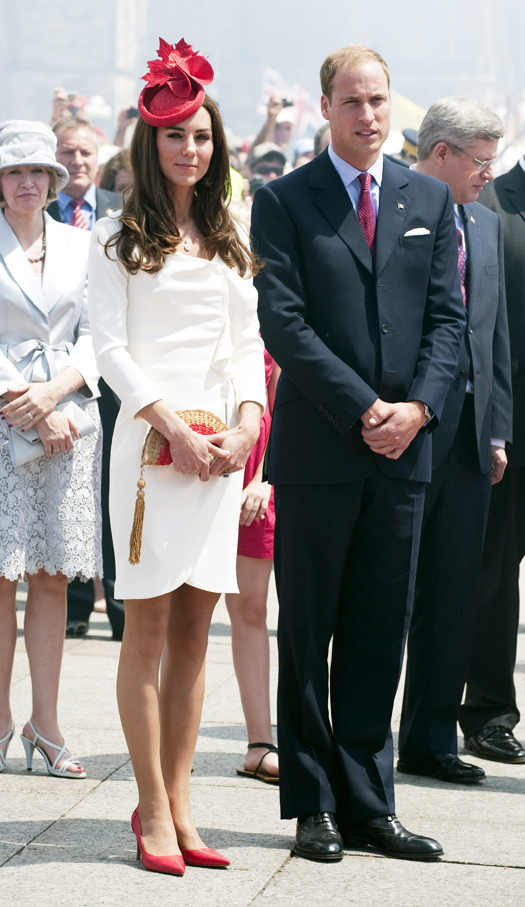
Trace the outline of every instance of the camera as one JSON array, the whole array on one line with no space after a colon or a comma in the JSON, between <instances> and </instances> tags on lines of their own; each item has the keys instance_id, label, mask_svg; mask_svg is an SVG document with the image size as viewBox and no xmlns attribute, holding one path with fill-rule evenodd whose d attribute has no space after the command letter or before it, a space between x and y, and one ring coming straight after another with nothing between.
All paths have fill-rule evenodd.
<instances>
[{"instance_id":1,"label":"camera","mask_svg":"<svg viewBox=\"0 0 525 907\"><path fill-rule=\"evenodd\" d=\"M283 108L284 108L292 106L294 102L292 97L284 97L283 99L282 97Z\"/></svg>"}]
</instances>

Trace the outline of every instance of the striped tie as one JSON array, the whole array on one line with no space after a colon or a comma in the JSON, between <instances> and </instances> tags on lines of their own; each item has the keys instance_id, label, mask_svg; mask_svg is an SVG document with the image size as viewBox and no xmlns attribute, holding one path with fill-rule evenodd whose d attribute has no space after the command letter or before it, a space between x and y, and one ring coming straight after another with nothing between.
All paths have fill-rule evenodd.
<instances>
[{"instance_id":1,"label":"striped tie","mask_svg":"<svg viewBox=\"0 0 525 907\"><path fill-rule=\"evenodd\" d=\"M82 212L82 207L85 199L72 199L70 203L73 207L72 216L70 222L72 226L85 230L89 230L88 224Z\"/></svg>"}]
</instances>

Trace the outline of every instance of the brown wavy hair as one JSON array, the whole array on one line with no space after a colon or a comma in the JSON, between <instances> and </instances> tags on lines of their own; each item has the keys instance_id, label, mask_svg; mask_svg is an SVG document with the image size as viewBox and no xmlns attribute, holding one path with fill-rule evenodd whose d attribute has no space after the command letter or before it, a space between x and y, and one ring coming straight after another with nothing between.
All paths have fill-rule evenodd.
<instances>
[{"instance_id":1,"label":"brown wavy hair","mask_svg":"<svg viewBox=\"0 0 525 907\"><path fill-rule=\"evenodd\" d=\"M157 128L138 118L130 148L131 164L134 180L133 186L126 193L120 218L122 229L108 240L105 246L106 256L114 246L118 259L129 272L135 275L140 269L155 274L163 268L167 256L175 252L181 241L181 236L177 226L174 207L167 191L160 166L156 140ZM206 96L202 106L209 112L212 126L213 151L208 170L195 186L191 213L197 227L206 240L209 251L218 254L229 268L237 268L241 277L257 273L261 265L248 246L241 241L235 221L228 208L231 195L230 168L227 142L218 107L212 99Z\"/></svg>"}]
</instances>

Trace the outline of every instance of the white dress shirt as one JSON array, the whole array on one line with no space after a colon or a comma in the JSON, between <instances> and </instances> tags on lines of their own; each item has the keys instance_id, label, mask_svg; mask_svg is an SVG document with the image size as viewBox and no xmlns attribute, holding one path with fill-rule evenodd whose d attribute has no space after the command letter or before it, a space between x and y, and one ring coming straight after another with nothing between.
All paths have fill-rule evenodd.
<instances>
[{"instance_id":1,"label":"white dress shirt","mask_svg":"<svg viewBox=\"0 0 525 907\"><path fill-rule=\"evenodd\" d=\"M522 169L525 171L525 156L521 156L519 160L519 163Z\"/></svg>"},{"instance_id":2,"label":"white dress shirt","mask_svg":"<svg viewBox=\"0 0 525 907\"><path fill-rule=\"evenodd\" d=\"M358 211L358 203L361 187L359 177L362 172L355 168L336 154L330 141L328 148L328 154L346 189L353 206L356 212ZM383 156L381 152L377 160L367 172L372 176L370 187L370 194L375 213L377 218L379 206L380 194L383 172Z\"/></svg>"}]
</instances>

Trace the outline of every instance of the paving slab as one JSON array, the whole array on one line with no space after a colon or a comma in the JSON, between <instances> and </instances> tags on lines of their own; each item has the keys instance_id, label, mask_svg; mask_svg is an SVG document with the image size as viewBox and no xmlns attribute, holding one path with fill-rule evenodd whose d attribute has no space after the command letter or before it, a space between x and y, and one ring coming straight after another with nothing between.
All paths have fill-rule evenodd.
<instances>
[{"instance_id":1,"label":"paving slab","mask_svg":"<svg viewBox=\"0 0 525 907\"><path fill-rule=\"evenodd\" d=\"M435 865L386 859L370 849L348 852L340 864L322 865L290 856L296 823L279 819L278 789L237 775L236 768L242 765L247 739L231 655L231 630L226 606L221 599L214 615L207 662L205 703L191 782L192 810L201 835L212 846L230 855L232 866L225 871L188 868L183 879L146 872L136 860L129 818L136 803L136 787L118 716L115 686L120 644L111 640L111 630L105 614L92 614L88 639L66 641L59 706L61 726L70 747L87 764L88 778L78 781L50 778L39 755L35 757L33 773L26 773L23 749L17 734L9 750L8 770L0 775L0 904L13 907L29 902L45 907L67 904L76 907L167 907L176 904L182 907L262 907L273 902L291 907L329 903L331 907L464 907L519 907L525 903L525 766L509 766L466 757L486 769L487 781L470 788L396 773L397 813L409 829L439 838L445 849L445 858ZM12 700L18 731L31 711L31 691L22 631L24 599L21 595ZM273 585L269 602L272 708L275 721L277 604ZM525 714L525 613L519 636L516 681L519 702ZM402 694L402 684L395 703L393 728L396 741ZM525 741L525 721L515 731Z\"/></svg>"},{"instance_id":2,"label":"paving slab","mask_svg":"<svg viewBox=\"0 0 525 907\"><path fill-rule=\"evenodd\" d=\"M378 857L358 857L346 855L340 863L329 865L309 862L295 857L287 862L252 903L251 907L268 907L272 904L299 907L324 904L330 907L470 907L524 907L524 873L519 870L437 863L424 864Z\"/></svg>"}]
</instances>

